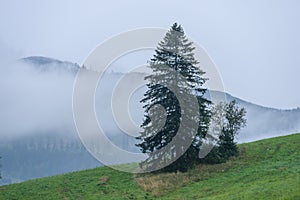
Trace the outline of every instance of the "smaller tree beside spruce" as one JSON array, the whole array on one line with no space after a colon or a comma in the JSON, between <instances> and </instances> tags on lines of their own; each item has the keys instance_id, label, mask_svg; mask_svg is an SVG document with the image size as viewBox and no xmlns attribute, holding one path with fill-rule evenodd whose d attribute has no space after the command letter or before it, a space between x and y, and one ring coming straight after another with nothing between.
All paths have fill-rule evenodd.
<instances>
[{"instance_id":1,"label":"smaller tree beside spruce","mask_svg":"<svg viewBox=\"0 0 300 200\"><path fill-rule=\"evenodd\" d=\"M222 103L217 104L212 111L218 119L222 125L221 132L218 138L218 142L212 151L204 158L204 162L209 163L218 163L227 161L230 157L238 155L238 148L235 139L240 129L246 125L246 120L245 118L246 112L245 108L241 108L237 106L235 99L228 104Z\"/></svg>"}]
</instances>

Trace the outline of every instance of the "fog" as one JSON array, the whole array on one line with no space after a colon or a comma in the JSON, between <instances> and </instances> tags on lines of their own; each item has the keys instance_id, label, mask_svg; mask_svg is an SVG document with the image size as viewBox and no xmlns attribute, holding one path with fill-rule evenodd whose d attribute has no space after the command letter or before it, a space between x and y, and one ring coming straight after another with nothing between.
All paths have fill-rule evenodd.
<instances>
[{"instance_id":1,"label":"fog","mask_svg":"<svg viewBox=\"0 0 300 200\"><path fill-rule=\"evenodd\" d=\"M64 70L52 70L44 71L29 63L19 60L20 61L1 63L0 84L0 92L1 96L0 101L0 106L1 110L0 115L1 124L0 129L1 137L15 137L22 136L25 134L39 134L51 131L56 132L66 132L74 131L74 124L72 118L72 91L74 78L74 74ZM65 67L63 66L54 66L57 64L49 64L46 68Z\"/></svg>"},{"instance_id":2,"label":"fog","mask_svg":"<svg viewBox=\"0 0 300 200\"><path fill-rule=\"evenodd\" d=\"M300 97L297 84L298 80L300 58L299 54L300 48L300 28L299 24L300 12L300 2L295 0L289 1L256 0L250 1L222 0L208 1L191 1L187 3L183 1L141 1L135 0L123 2L117 1L97 1L93 0L88 3L84 1L60 1L56 0L39 2L35 0L22 1L11 0L1 1L0 14L0 20L1 28L0 37L7 45L20 51L23 57L34 55L43 55L74 62L82 62L95 47L112 36L128 30L144 27L160 27L168 29L175 22L182 24L187 36L204 47L217 65L224 81L224 85L229 93L257 104L279 108L292 108L300 106ZM151 12L145 15L146 8L151 8Z\"/></svg>"},{"instance_id":3,"label":"fog","mask_svg":"<svg viewBox=\"0 0 300 200\"><path fill-rule=\"evenodd\" d=\"M1 138L18 138L26 135L30 136L38 134L63 134L62 136L68 136L72 138L77 138L77 135L73 119L72 108L72 98L73 86L78 66L67 62L63 62L50 59L48 63L44 63L36 57L29 60L23 59L16 61L11 60L14 56L1 59L0 88L0 92L1 96L0 101L0 117L1 123L0 130ZM238 142L244 142L296 132L300 131L300 115L299 109L289 110L280 110L267 108L246 102L242 100L238 99L238 103L247 110L247 125L242 131L238 138ZM111 110L111 99L113 94L113 90L118 81L124 74L109 71L99 83L96 95L96 113L100 124L106 134L115 142L114 137L122 144L121 138L126 140L125 136L116 123ZM136 126L140 125L143 114L142 105L138 102L142 97L145 88L133 94L129 102L129 115L135 122ZM127 59L125 62L115 62L121 70L125 63L129 63ZM144 74L134 74L132 78L136 79ZM227 99L232 100L237 98L228 95ZM115 65L113 69L118 69ZM13 53L9 55L17 55ZM124 99L124 107L126 103Z\"/></svg>"},{"instance_id":4,"label":"fog","mask_svg":"<svg viewBox=\"0 0 300 200\"><path fill-rule=\"evenodd\" d=\"M72 106L72 96L74 80L79 66L68 62L63 62L53 59L38 57L19 59L14 51L3 51L0 47L0 52L9 52L1 59L0 70L0 118L1 122L0 133L1 172L2 178L0 184L6 184L29 179L91 168L101 165L85 149L78 137L73 119ZM237 142L247 142L265 138L294 133L300 131L300 109L288 110L281 110L263 107L242 100L227 94L227 100L236 99L240 106L245 107L247 111L247 125L238 136ZM111 99L114 88L120 78L125 75L123 69L130 65L135 66L142 63L130 63L127 59L113 64L113 70L109 70L99 83L96 94L96 112L99 123L110 140L120 148L133 152L137 151L135 145L137 141L132 137L135 133L128 135L120 130L111 111ZM137 125L141 123L143 112L142 106L139 102L146 87L138 89L127 101L121 101L122 105L128 106L130 115ZM132 79L138 79L146 74L135 73L128 77ZM114 71L118 66L123 73ZM116 158L111 155L112 160Z\"/></svg>"},{"instance_id":5,"label":"fog","mask_svg":"<svg viewBox=\"0 0 300 200\"><path fill-rule=\"evenodd\" d=\"M0 116L1 124L0 131L2 142L6 139L18 139L26 137L33 138L38 135L56 135L62 140L69 138L71 143L75 139L79 139L76 130L72 110L72 100L73 86L79 66L68 62L63 62L53 59L42 57L31 57L23 59L19 59L1 64L0 85L0 95L1 93L0 106L1 111ZM112 142L126 149L136 149L133 142L134 138L123 133L118 127L113 116L111 108L111 100L113 88L123 73L116 73L111 71L106 73L97 90L96 97L96 114L104 133L110 138ZM140 93L130 100L131 109L130 113L136 121L136 127L140 124L143 114L141 106L138 102L142 97L142 92L138 92ZM131 141L128 147L128 139ZM52 141L50 139L47 143Z\"/></svg>"}]
</instances>

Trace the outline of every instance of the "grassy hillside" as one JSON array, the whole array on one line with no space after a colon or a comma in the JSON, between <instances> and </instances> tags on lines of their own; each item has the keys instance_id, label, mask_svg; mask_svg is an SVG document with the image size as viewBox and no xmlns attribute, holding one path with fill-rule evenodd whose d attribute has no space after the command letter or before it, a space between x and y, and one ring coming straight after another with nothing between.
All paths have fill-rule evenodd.
<instances>
[{"instance_id":1,"label":"grassy hillside","mask_svg":"<svg viewBox=\"0 0 300 200\"><path fill-rule=\"evenodd\" d=\"M51 177L27 181L22 183L5 186L0 187L0 199L152 199L156 198L163 199L300 199L300 134L296 134L287 136L263 140L255 142L239 145L240 151L240 156L231 160L226 163L212 166L206 165L199 166L185 173L151 174L135 176L131 174L119 172L106 167L72 173Z\"/></svg>"}]
</instances>

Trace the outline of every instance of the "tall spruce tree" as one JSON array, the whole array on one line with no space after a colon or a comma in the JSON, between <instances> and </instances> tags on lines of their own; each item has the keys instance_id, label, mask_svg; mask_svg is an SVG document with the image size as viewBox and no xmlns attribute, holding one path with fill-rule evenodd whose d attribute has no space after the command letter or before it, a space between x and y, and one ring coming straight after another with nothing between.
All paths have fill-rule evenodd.
<instances>
[{"instance_id":1,"label":"tall spruce tree","mask_svg":"<svg viewBox=\"0 0 300 200\"><path fill-rule=\"evenodd\" d=\"M199 63L194 57L194 48L191 42L187 39L181 26L176 23L174 23L158 46L153 57L149 63L153 73L144 79L148 81L147 85L148 89L140 103L144 103L145 117L142 126L143 130L138 138L142 142L136 145L144 152L149 155L148 159L140 164L147 168L154 168L153 163L160 159L169 159L181 153L171 149L181 149L184 153L174 162L162 169L162 171L185 171L199 161L198 155L202 140L208 130L209 118L210 113L208 107L211 102L204 97L206 90L203 86L206 80L203 76L205 72L199 69L198 65ZM180 126L183 128L184 132L180 139L184 140L188 137L192 137L192 144L187 147L170 147L171 151L164 155L158 155L157 151L167 146L175 136ZM191 103L187 102L184 111L176 95L177 94L186 94L186 96L193 95L197 97L197 108L200 114L199 116L191 116L196 106ZM182 113L189 117L187 121L197 123L197 129L192 131L188 123L182 123ZM164 113L154 108L157 105L163 106L165 111ZM165 119L165 123L162 127L156 125ZM165 86L172 85L172 89ZM187 97L184 101L190 101Z\"/></svg>"}]
</instances>

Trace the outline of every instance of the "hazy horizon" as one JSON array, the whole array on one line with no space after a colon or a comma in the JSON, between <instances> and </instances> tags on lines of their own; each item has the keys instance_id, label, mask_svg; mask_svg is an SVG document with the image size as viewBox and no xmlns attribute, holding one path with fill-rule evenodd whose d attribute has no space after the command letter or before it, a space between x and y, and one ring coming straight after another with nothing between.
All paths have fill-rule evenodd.
<instances>
[{"instance_id":1,"label":"hazy horizon","mask_svg":"<svg viewBox=\"0 0 300 200\"><path fill-rule=\"evenodd\" d=\"M204 47L218 68L223 79L225 90L235 96L263 106L285 109L300 107L300 97L297 84L298 79L300 58L297 54L300 50L300 29L298 25L300 2L292 0L286 1L253 1L249 2L227 1L202 1L180 2L176 3L169 1L160 2L156 1L147 2L133 1L122 2L110 1L105 3L96 1L82 2L72 2L50 1L40 2L35 0L20 2L14 1L3 1L0 11L0 46L1 58L20 58L30 56L43 56L82 64L91 51L99 44L112 36L128 30L144 27L160 27L168 29L175 22L181 23L186 33L190 38Z\"/></svg>"}]
</instances>

